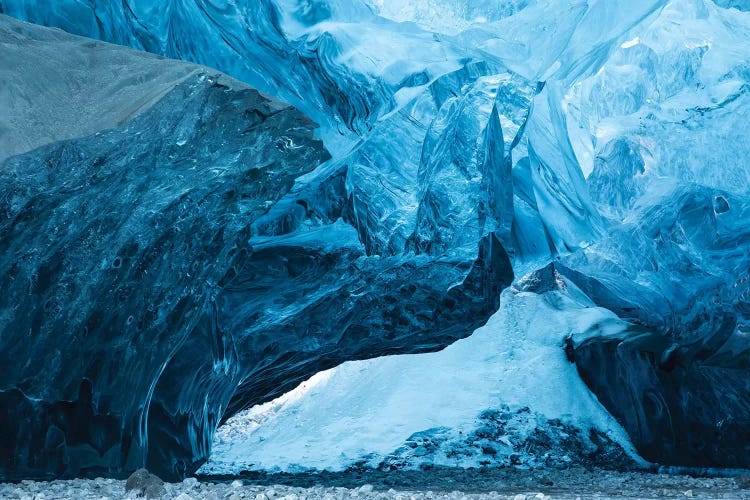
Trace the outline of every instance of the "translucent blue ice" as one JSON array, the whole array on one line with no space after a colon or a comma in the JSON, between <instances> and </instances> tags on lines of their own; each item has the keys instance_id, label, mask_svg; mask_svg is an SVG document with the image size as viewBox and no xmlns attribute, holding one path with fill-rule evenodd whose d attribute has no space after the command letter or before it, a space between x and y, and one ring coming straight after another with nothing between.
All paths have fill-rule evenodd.
<instances>
[{"instance_id":1,"label":"translucent blue ice","mask_svg":"<svg viewBox=\"0 0 750 500\"><path fill-rule=\"evenodd\" d=\"M550 264L561 277L554 286L579 288L595 304L616 314L625 326L613 334L595 325L561 341L587 384L627 430L640 452L651 460L688 465L750 465L750 451L736 445L748 441L750 424L750 288L750 139L750 16L742 1L678 0L483 0L475 2L448 0L125 0L119 2L0 0L1 13L86 36L210 66L295 106L312 119L332 159L306 168L250 221L244 242L263 256L237 271L245 287L223 289L219 307L228 319L221 326L252 347L240 357L244 372L228 411L278 395L270 380L288 385L337 360L437 348L468 334L435 312L477 306L486 320L499 299L498 283L537 275ZM347 325L330 359L317 333L329 313ZM408 313L366 319L353 331L347 314L377 308L396 312L402 305ZM281 280L268 278L269 262L294 269ZM278 143L284 154L300 146L287 136ZM296 270L315 270L310 280L297 279ZM410 289L410 300L387 294ZM180 408L194 418L194 400Z\"/></svg>"}]
</instances>

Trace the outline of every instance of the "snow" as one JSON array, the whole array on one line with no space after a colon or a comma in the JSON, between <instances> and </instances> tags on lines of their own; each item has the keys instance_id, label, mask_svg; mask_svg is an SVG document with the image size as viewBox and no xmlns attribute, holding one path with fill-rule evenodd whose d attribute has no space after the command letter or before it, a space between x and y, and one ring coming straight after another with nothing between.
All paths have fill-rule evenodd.
<instances>
[{"instance_id":1,"label":"snow","mask_svg":"<svg viewBox=\"0 0 750 500\"><path fill-rule=\"evenodd\" d=\"M629 448L627 436L581 381L574 365L567 361L562 346L566 335L587 331L595 323L621 325L611 312L595 307L580 295L557 291L542 295L508 289L503 293L501 310L471 336L435 353L394 356L345 363L334 369L319 373L293 391L272 402L253 408L234 417L218 430L210 460L202 469L202 473L230 473L248 469L283 471L314 469L341 470L365 458L373 464L398 448L414 433L437 427L445 427L466 433L476 428L478 413L504 404L512 408L526 407L551 419L558 418L584 429L593 427L604 431L614 440ZM460 465L443 457L441 465Z\"/></svg>"}]
</instances>

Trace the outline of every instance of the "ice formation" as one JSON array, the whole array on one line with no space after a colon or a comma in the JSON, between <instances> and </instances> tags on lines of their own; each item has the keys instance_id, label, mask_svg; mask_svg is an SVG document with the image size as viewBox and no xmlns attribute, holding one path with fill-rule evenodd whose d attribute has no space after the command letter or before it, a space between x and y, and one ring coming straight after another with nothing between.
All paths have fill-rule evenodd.
<instances>
[{"instance_id":1,"label":"ice formation","mask_svg":"<svg viewBox=\"0 0 750 500\"><path fill-rule=\"evenodd\" d=\"M211 458L200 472L229 474L244 470L298 471L312 469L342 470L354 466L390 468L433 466L479 467L483 465L556 466L596 462L611 453L608 465L627 466L638 462L625 433L589 391L561 347L561 339L573 333L591 331L594 324L607 324L612 332L626 327L613 313L594 304L550 267L502 292L501 308L486 324L471 335L436 353L389 356L349 362L314 376L298 388L272 402L252 408L235 416L218 430ZM539 289L539 281L545 281L546 290Z\"/></svg>"},{"instance_id":2,"label":"ice formation","mask_svg":"<svg viewBox=\"0 0 750 500\"><path fill-rule=\"evenodd\" d=\"M191 473L206 460L219 421L255 404L271 401L314 374L349 361L254 436L270 437L246 452L265 467L338 467L357 462L396 464L449 460L446 449L475 458L456 433L502 412L506 421L525 406L541 427L561 424L584 432L576 450L587 453L592 428L650 461L674 465L750 467L750 384L749 175L750 15L741 2L700 0L510 0L467 2L452 0L234 0L83 2L76 0L0 0L0 13L82 35L216 68L245 83L196 65L168 60L0 18L0 76L11 84L0 87L0 337L0 400L4 408L0 474L9 477L131 470L145 463L167 477ZM444 405L440 391L427 392L411 418L401 418L388 398L415 398L414 381L391 375L397 369L424 381L460 370L466 376L443 380L447 393L470 387L464 404ZM318 426L352 421L368 439L346 445L341 428L325 441ZM283 447L296 417L311 429L294 435L315 445L315 453ZM408 443L428 439L445 443L415 459ZM520 431L494 450L495 464L509 456ZM351 397L350 416L316 418L323 405L346 410ZM377 392L357 384L358 377L385 379ZM565 386L547 399L545 376ZM544 354L548 369L522 364ZM550 440L561 458L573 445ZM524 310L546 306L530 323ZM292 104L296 109L250 89L246 84ZM527 358L507 356L521 345Z\"/></svg>"}]
</instances>

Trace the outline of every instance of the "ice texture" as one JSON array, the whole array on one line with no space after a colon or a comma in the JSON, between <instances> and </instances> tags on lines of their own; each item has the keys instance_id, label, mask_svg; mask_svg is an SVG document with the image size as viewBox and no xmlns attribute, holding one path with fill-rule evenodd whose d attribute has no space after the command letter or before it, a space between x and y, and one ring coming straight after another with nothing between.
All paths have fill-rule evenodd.
<instances>
[{"instance_id":1,"label":"ice texture","mask_svg":"<svg viewBox=\"0 0 750 500\"><path fill-rule=\"evenodd\" d=\"M119 72L111 78L146 95L157 87L162 96L114 126L68 139L56 129L67 124L50 121L43 123L48 143L4 160L0 173L0 239L2 360L2 475L8 477L117 473L144 466L168 479L193 472L207 458L213 433L223 416L284 393L312 374L348 360L386 353L432 351L468 335L497 309L500 291L514 279L509 257L494 232L479 228L455 252L413 252L404 243L412 227L396 215L381 224L377 211L398 214L419 189L411 184L396 194L377 178L366 152L375 150L376 137L352 153L333 160L314 134L315 124L297 110L212 70L191 65L184 78L164 84L163 77L184 63L162 60L163 69L129 81L129 64L139 58L127 49L106 49L122 56ZM24 65L25 51L54 53L64 44L72 60L95 56L102 46L3 17L3 40L14 64ZM49 57L32 60L27 74L55 73L74 89L87 74ZM394 114L405 136L415 133L417 119ZM469 71L448 77L447 88L482 74ZM20 128L35 126L29 113L11 117ZM425 91L425 100L443 95L438 85ZM436 106L426 108L427 119L437 114ZM92 92L90 106L101 100L101 94ZM13 87L7 100L22 100ZM361 176L356 192L349 184ZM416 163L407 175L417 178ZM486 201L480 191L473 202Z\"/></svg>"},{"instance_id":2,"label":"ice texture","mask_svg":"<svg viewBox=\"0 0 750 500\"><path fill-rule=\"evenodd\" d=\"M157 60L24 25L3 16L1 75L12 82L28 60L36 62L19 83L1 87L0 142L0 251L2 361L12 367L0 377L11 448L32 454L21 464L4 457L4 475L77 473L88 470L132 470L146 462L174 477L193 471L208 458L213 431L223 418L282 395L313 374L347 361L404 352L413 357L369 361L374 376L388 363L439 371L463 343L438 354L428 354L472 333L497 311L511 284L535 304L549 299L549 286L561 287L604 320L552 329L580 312L566 300L524 327L491 320L491 331L514 346L524 338L537 339L540 353L554 345L571 365L557 365L554 377L570 376L572 366L646 460L673 465L750 467L749 242L750 141L746 140L750 89L750 15L740 2L700 0L512 0L461 2L450 0L241 0L82 2L75 0L0 0L0 13L177 59L205 64L294 105L302 114L203 68ZM462 424L503 405L527 406L541 423L560 418L532 390L500 393L498 401L473 400L458 419L446 413L443 438L457 446L455 434ZM584 389L573 383L560 397L575 407L566 422L581 431L614 429ZM400 461L395 445L434 426L416 418L393 436L356 453ZM34 72L61 80L38 90L64 119L43 121L23 104L41 83ZM104 50L116 73L77 72L82 60ZM55 94L88 96L78 123ZM485 329L463 342L498 350ZM56 66L48 56L63 43L71 63ZM409 387L382 381L391 398L412 394ZM91 424L59 424L71 411L86 414ZM373 434L387 424L360 414ZM376 405L344 380L345 392ZM476 376L476 395L493 386ZM443 410L436 400L421 411ZM608 436L628 448L622 434Z\"/></svg>"},{"instance_id":3,"label":"ice texture","mask_svg":"<svg viewBox=\"0 0 750 500\"><path fill-rule=\"evenodd\" d=\"M210 461L201 469L201 473L230 474L245 470L297 472L312 469L344 470L355 465L389 469L429 466L478 467L485 466L566 467L607 462L609 466L632 466L640 461L621 426L617 423L585 385L559 343L567 335L606 328L616 333L628 326L613 313L596 305L550 266L502 292L500 310L472 335L436 353L388 356L368 360L352 361L318 374L281 398L238 414L218 430Z\"/></svg>"}]
</instances>

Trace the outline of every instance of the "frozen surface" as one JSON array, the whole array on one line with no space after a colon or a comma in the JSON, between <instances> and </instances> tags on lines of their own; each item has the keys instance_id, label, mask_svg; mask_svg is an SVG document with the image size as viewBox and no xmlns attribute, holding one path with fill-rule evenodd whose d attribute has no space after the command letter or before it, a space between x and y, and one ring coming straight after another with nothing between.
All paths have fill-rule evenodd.
<instances>
[{"instance_id":1,"label":"frozen surface","mask_svg":"<svg viewBox=\"0 0 750 500\"><path fill-rule=\"evenodd\" d=\"M311 375L346 361L387 353L435 351L469 334L496 310L500 291L514 279L510 259L488 220L460 238L460 225L470 225L471 207L489 203L496 181L484 185L472 179L476 192L460 206L465 215L453 223L448 210L435 216L411 205L431 181L415 161L402 171L393 157L390 171L372 161L388 138L386 126L349 154L332 159L316 135L316 125L294 108L215 71L193 65L186 78L174 82L161 97L115 126L102 121L96 133L65 139L65 122L45 121L44 145L5 159L0 167L0 319L3 371L0 386L2 437L0 473L3 477L47 477L131 470L144 464L165 477L179 477L194 470L208 457L213 432L223 417L286 392ZM1 17L14 60L28 54L62 52L73 61L67 65L46 57L37 64L74 88L79 77L74 61L94 57L101 47L58 32L44 40L50 31ZM389 117L403 142L418 150L419 138L438 117L453 91L478 81L489 70L482 66L457 72L425 89L407 111ZM473 178L486 167L503 161L506 145L491 133L501 115L489 113L498 94L491 84L475 100L487 109L481 115L465 114L462 123L471 124L466 141L477 145L464 160L468 173L445 166L456 179ZM520 99L503 110L518 131L528 102L529 85L505 71L499 77ZM442 216L441 230L453 235L430 252L413 237L417 217L428 222ZM108 47L124 56L111 85L128 83L131 49ZM110 104L100 93L74 93L90 110ZM144 95L164 85L161 79L144 77L131 84ZM21 114L14 123L23 130L36 128L37 114ZM8 98L22 108L23 88L11 86ZM182 63L164 60L165 72Z\"/></svg>"},{"instance_id":2,"label":"frozen surface","mask_svg":"<svg viewBox=\"0 0 750 500\"><path fill-rule=\"evenodd\" d=\"M357 461L395 467L426 463L503 463L529 442L524 420L543 430L554 458L572 449L581 457L609 464L615 455L594 456L589 427L628 447L605 409L616 419L642 457L653 462L704 467L750 465L750 289L750 194L748 122L750 15L740 2L698 0L572 1L332 0L53 2L38 0L0 0L1 12L67 31L213 67L294 105L321 127L286 107L289 120L270 127L260 93L241 112L236 106L240 88L169 60L154 75L155 58L82 42L57 32L38 34L4 17L3 97L0 170L0 286L0 327L14 333L2 351L9 369L0 381L14 409L10 423L35 421L33 444L47 473L134 467L147 455L174 477L192 472L208 457L213 432L221 420L256 404L272 401L311 376L343 362L401 353L409 354L344 365L300 398L273 405L244 447L229 447L225 463L263 463L262 467L341 467ZM84 431L28 418L56 407L82 407L104 419ZM111 367L121 367L142 397L125 406ZM78 69L101 52L114 69L82 80ZM100 197L90 194L99 170L121 173ZM509 428L508 444L489 453L476 451L500 439ZM584 438L563 443L560 432L578 428ZM63 45L68 65L39 55L58 52ZM35 78L29 61L60 81ZM427 355L469 335L492 317L488 326L441 352ZM45 94L35 109L24 105L36 93ZM360 430L356 441L345 433L344 422ZM152 319L159 328L127 330ZM37 120L46 106L58 120ZM126 454L133 434L141 451ZM541 310L529 327L526 309ZM554 388L555 405L539 396ZM558 293L559 307L544 309ZM64 102L72 94L87 102Z\"/></svg>"},{"instance_id":3,"label":"frozen surface","mask_svg":"<svg viewBox=\"0 0 750 500\"><path fill-rule=\"evenodd\" d=\"M363 462L372 467L436 465L459 467L478 467L483 463L541 465L590 464L598 446L590 441L589 429L596 429L632 453L626 434L585 386L561 347L569 334L589 331L600 323L615 331L625 326L608 310L597 308L579 292L566 287L563 277L556 276L563 287L540 295L508 288L502 295L500 311L471 336L435 353L384 357L362 361L353 361L316 375L285 396L232 417L216 434L212 458L199 472L210 474L230 474L241 470L298 471L308 469L342 470ZM565 432L579 431L581 435L562 442L555 442L553 419L570 426ZM489 433L492 419L485 410L505 408L495 416L502 432L490 439L481 439L481 432ZM551 441L535 448L530 434L542 435Z\"/></svg>"}]
</instances>

